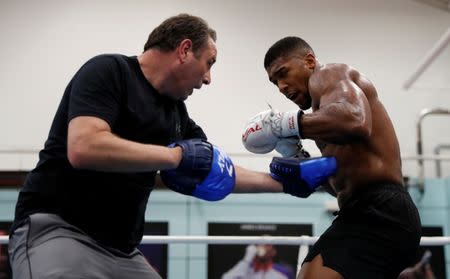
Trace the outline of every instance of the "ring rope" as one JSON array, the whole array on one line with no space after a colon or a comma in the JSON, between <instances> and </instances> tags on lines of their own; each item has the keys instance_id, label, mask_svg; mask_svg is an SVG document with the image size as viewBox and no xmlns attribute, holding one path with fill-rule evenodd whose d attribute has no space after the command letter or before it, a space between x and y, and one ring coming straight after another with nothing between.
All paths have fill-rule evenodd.
<instances>
[{"instance_id":1,"label":"ring rope","mask_svg":"<svg viewBox=\"0 0 450 279\"><path fill-rule=\"evenodd\" d=\"M317 236L301 236L297 237L285 236L171 236L147 235L142 238L141 244L250 244L248 243L257 244L265 244L288 245L311 245L315 243L319 237ZM421 246L435 246L450 245L450 236L435 236L431 237L427 236L422 236L420 243ZM9 240L7 235L2 235L0 238L0 244L7 244Z\"/></svg>"}]
</instances>

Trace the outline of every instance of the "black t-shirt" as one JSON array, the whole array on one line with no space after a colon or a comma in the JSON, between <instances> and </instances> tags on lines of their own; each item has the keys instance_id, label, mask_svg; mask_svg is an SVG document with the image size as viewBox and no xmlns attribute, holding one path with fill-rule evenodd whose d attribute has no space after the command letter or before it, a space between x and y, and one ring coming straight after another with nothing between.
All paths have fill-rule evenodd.
<instances>
[{"instance_id":1,"label":"black t-shirt","mask_svg":"<svg viewBox=\"0 0 450 279\"><path fill-rule=\"evenodd\" d=\"M142 239L146 204L154 184L155 172L119 173L77 169L73 168L67 158L67 133L69 121L78 116L93 116L105 120L110 126L113 133L124 139L148 144L167 145L176 140L192 138L206 138L205 134L188 115L184 102L172 100L158 93L146 79L141 71L137 58L120 55L101 55L91 59L80 68L67 87L53 121L44 149L40 151L38 164L29 174L20 192L16 208L14 228L30 214L39 212L56 213L68 222L78 227L102 244L127 252L131 251Z\"/></svg>"}]
</instances>

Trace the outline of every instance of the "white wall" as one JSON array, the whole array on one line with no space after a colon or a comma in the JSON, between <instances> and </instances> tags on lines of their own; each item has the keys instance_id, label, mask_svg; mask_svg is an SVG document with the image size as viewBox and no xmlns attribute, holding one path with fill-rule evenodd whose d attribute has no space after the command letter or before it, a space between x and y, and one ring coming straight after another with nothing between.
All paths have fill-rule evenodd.
<instances>
[{"instance_id":1,"label":"white wall","mask_svg":"<svg viewBox=\"0 0 450 279\"><path fill-rule=\"evenodd\" d=\"M295 109L294 105L282 98L274 86L269 83L262 65L265 52L276 40L288 35L297 35L309 41L322 63L341 62L352 65L367 75L375 84L396 128L403 155L415 155L415 125L419 111L425 107L450 107L450 45L408 92L401 86L425 54L450 26L450 13L412 0L291 0L270 1L266 0L232 1L181 0L147 1L142 0L74 1L44 0L38 1L0 0L0 125L2 132L0 139L0 149L38 149L42 146L66 84L77 70L88 58L101 53L119 53L135 55L140 53L150 31L165 18L183 12L191 13L205 18L218 33L218 60L213 69L212 84L195 93L187 102L191 115L206 131L211 141L233 154L237 162L256 169L265 169L270 157L249 156L242 146L240 138L243 126L247 118L266 108L268 103L281 110ZM424 122L424 135L425 152L430 154L437 143L450 143L450 118L431 117ZM37 160L36 154L12 154L0 155L0 169L31 169ZM404 162L405 175L416 176L416 162ZM429 176L434 175L433 164L429 163L426 170ZM444 163L444 173L449 175L450 163ZM314 144L306 141L305 145L317 153Z\"/></svg>"}]
</instances>

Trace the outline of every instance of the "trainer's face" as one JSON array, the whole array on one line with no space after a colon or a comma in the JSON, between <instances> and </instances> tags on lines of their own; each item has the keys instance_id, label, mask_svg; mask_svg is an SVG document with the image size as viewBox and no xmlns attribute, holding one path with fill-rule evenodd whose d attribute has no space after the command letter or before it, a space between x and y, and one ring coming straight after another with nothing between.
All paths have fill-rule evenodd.
<instances>
[{"instance_id":1,"label":"trainer's face","mask_svg":"<svg viewBox=\"0 0 450 279\"><path fill-rule=\"evenodd\" d=\"M311 108L311 97L309 92L308 83L310 77L315 67L315 60L314 56L307 55L303 57L294 54L289 56L277 58L266 70L269 76L269 80L277 86L282 94L300 107L301 109L305 110Z\"/></svg>"},{"instance_id":2,"label":"trainer's face","mask_svg":"<svg viewBox=\"0 0 450 279\"><path fill-rule=\"evenodd\" d=\"M217 51L215 42L210 37L205 46L195 52L192 51L192 46L187 52L185 58L180 66L180 70L178 76L180 91L179 89L180 94L179 99L184 100L193 93L193 89L200 89L203 84L210 84L211 80L211 68L215 62L217 57Z\"/></svg>"}]
</instances>

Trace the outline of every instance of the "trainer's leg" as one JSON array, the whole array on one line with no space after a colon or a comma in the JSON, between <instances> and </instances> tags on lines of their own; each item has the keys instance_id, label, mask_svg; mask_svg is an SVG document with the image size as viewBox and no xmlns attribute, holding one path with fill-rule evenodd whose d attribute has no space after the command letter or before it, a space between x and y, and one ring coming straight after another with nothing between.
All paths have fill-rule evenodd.
<instances>
[{"instance_id":1,"label":"trainer's leg","mask_svg":"<svg viewBox=\"0 0 450 279\"><path fill-rule=\"evenodd\" d=\"M94 246L90 243L86 243L77 239L73 239L68 237L58 237L46 241L36 246L32 246L28 250L29 261L33 278L83 278L102 279L113 278L115 265L114 258Z\"/></svg>"},{"instance_id":2,"label":"trainer's leg","mask_svg":"<svg viewBox=\"0 0 450 279\"><path fill-rule=\"evenodd\" d=\"M44 278L48 279L55 278L81 278L104 279L111 278L112 274L112 270L115 266L114 261L109 257L96 250L94 246L86 245L87 243L68 237L62 237L60 236L44 240L38 238L34 238L35 242L31 241L29 224L25 224L14 232L10 241L9 250L13 279L23 279Z\"/></svg>"},{"instance_id":3,"label":"trainer's leg","mask_svg":"<svg viewBox=\"0 0 450 279\"><path fill-rule=\"evenodd\" d=\"M96 242L74 230L68 230L64 228L58 227L62 220L57 220L49 215L41 214L39 215L31 216L27 222L12 233L11 239L8 247L13 276L14 279L29 279L44 278L48 279L57 278L83 278L102 279L113 278L115 266L114 257L104 249L98 246Z\"/></svg>"},{"instance_id":4,"label":"trainer's leg","mask_svg":"<svg viewBox=\"0 0 450 279\"><path fill-rule=\"evenodd\" d=\"M298 279L344 279L344 277L337 272L330 268L323 265L323 261L321 256L319 253L318 255L314 257L312 261L308 262L305 262L302 267L297 278Z\"/></svg>"},{"instance_id":5,"label":"trainer's leg","mask_svg":"<svg viewBox=\"0 0 450 279\"><path fill-rule=\"evenodd\" d=\"M117 258L118 270L119 274L116 274L116 278L127 279L141 279L139 278L146 279L162 279L161 277L148 262L141 252L136 249L133 257L129 258Z\"/></svg>"},{"instance_id":6,"label":"trainer's leg","mask_svg":"<svg viewBox=\"0 0 450 279\"><path fill-rule=\"evenodd\" d=\"M27 243L28 223L27 225L22 226L15 230L14 234L11 236L8 247L9 258L11 266L13 278L30 279L31 277L31 272L27 255L26 247Z\"/></svg>"}]
</instances>

